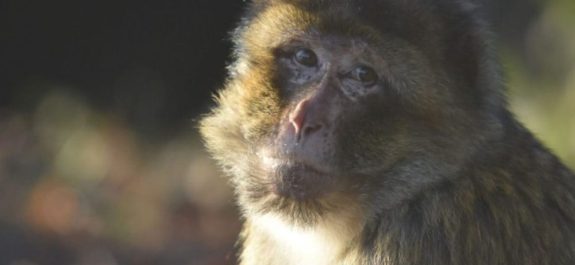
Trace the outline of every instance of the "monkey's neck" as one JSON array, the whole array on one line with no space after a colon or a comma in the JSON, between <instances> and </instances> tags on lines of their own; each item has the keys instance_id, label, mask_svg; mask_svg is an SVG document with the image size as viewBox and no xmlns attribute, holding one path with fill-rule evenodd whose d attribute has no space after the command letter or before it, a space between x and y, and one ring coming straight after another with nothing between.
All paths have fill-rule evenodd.
<instances>
[{"instance_id":1,"label":"monkey's neck","mask_svg":"<svg viewBox=\"0 0 575 265\"><path fill-rule=\"evenodd\" d=\"M325 265L342 264L342 260L349 256L349 253L355 251L351 242L359 242L359 237L363 228L363 222L358 220L359 215L343 214L338 217L326 217L321 222L309 227L299 227L289 223L280 217L272 214L258 216L253 216L248 219L244 228L244 249L241 258L244 264L267 264L298 265L304 264ZM261 251L269 252L272 259L268 260L262 260Z\"/></svg>"}]
</instances>

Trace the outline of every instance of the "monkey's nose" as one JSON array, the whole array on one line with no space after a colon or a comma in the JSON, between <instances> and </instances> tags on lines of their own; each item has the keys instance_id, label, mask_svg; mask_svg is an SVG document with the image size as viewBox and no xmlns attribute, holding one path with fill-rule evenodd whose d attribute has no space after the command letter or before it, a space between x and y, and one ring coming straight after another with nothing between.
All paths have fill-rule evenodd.
<instances>
[{"instance_id":1,"label":"monkey's nose","mask_svg":"<svg viewBox=\"0 0 575 265\"><path fill-rule=\"evenodd\" d=\"M306 99L299 102L296 106L293 111L290 112L289 119L290 123L294 129L295 135L298 142L302 140L316 132L321 130L324 126L318 116L314 111L313 103Z\"/></svg>"},{"instance_id":2,"label":"monkey's nose","mask_svg":"<svg viewBox=\"0 0 575 265\"><path fill-rule=\"evenodd\" d=\"M304 125L305 119L305 109L308 101L306 100L301 100L296 106L292 112L290 112L289 117L289 121L294 128L296 136L297 135L299 135L303 125Z\"/></svg>"}]
</instances>

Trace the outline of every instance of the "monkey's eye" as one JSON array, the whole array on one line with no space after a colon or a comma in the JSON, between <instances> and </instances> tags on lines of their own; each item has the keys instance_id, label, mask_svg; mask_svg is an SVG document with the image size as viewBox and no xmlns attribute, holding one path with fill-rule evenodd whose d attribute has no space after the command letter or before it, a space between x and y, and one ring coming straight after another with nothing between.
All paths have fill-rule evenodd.
<instances>
[{"instance_id":1,"label":"monkey's eye","mask_svg":"<svg viewBox=\"0 0 575 265\"><path fill-rule=\"evenodd\" d=\"M377 83L378 79L378 76L374 69L370 67L361 65L355 68L351 73L351 77L356 80L360 82L365 86L371 86Z\"/></svg>"},{"instance_id":2,"label":"monkey's eye","mask_svg":"<svg viewBox=\"0 0 575 265\"><path fill-rule=\"evenodd\" d=\"M293 59L298 63L304 66L309 67L313 67L317 65L318 61L318 59L316 55L312 50L304 48L298 48L293 55Z\"/></svg>"}]
</instances>

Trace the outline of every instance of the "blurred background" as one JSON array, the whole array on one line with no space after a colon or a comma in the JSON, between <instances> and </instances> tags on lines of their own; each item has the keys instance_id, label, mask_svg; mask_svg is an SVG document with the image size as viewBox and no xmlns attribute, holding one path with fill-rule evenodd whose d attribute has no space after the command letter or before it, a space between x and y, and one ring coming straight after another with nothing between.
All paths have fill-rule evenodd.
<instances>
[{"instance_id":1,"label":"blurred background","mask_svg":"<svg viewBox=\"0 0 575 265\"><path fill-rule=\"evenodd\" d=\"M174 0L170 1L55 1L5 0L0 2L0 265L214 265L235 264L234 243L241 224L227 182L204 151L195 127L198 116L209 109L212 94L222 83L230 49L228 34L240 16L245 1ZM571 0L475 0L491 23L497 38L496 44L505 69L511 105L517 116L571 167L575 167L575 13L575 2Z\"/></svg>"}]
</instances>

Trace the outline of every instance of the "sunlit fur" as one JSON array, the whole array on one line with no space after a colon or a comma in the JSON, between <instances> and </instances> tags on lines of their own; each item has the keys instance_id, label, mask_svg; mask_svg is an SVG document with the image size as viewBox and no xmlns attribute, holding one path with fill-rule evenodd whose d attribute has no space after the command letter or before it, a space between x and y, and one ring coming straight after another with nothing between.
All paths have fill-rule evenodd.
<instances>
[{"instance_id":1,"label":"sunlit fur","mask_svg":"<svg viewBox=\"0 0 575 265\"><path fill-rule=\"evenodd\" d=\"M240 241L242 248L240 257L242 265L349 264L422 265L426 264L449 265L575 265L575 180L573 174L514 119L507 109L497 63L490 48L489 37L473 6L462 0L253 0L233 36L235 43L234 59L225 87L216 96L217 106L201 122L201 132L209 150L230 178L246 223ZM266 152L272 145L282 123L299 95L297 89L286 91L285 84L291 81L283 79L277 51L296 40L337 59L368 61L385 79L382 91L369 95L345 94L349 101L342 101L342 113L331 132L335 140L326 143L326 158L320 161L331 171L329 192L317 198L296 200L269 192L273 181L265 167L276 162Z\"/></svg>"}]
</instances>

